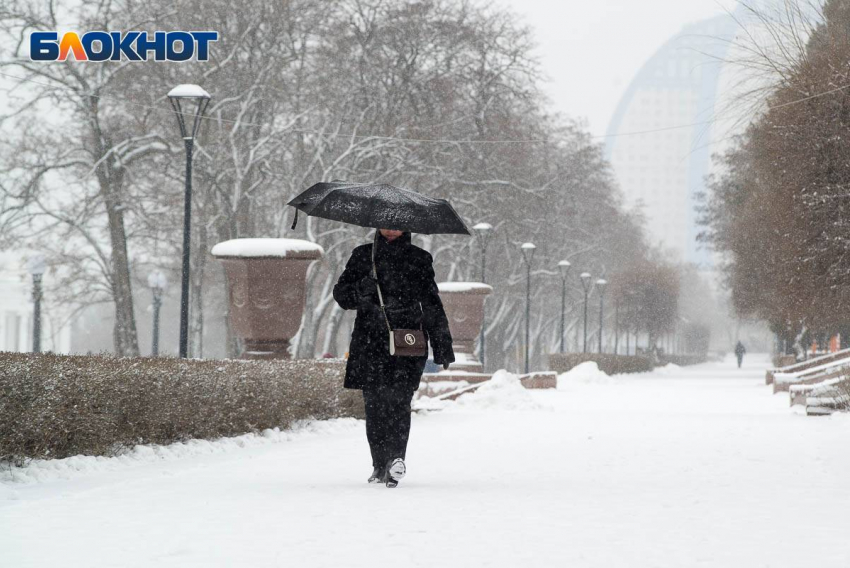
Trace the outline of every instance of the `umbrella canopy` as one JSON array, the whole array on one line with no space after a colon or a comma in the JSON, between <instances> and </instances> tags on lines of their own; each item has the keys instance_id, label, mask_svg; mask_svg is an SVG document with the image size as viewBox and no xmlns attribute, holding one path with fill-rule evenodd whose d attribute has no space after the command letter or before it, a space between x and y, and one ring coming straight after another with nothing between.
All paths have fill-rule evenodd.
<instances>
[{"instance_id":1,"label":"umbrella canopy","mask_svg":"<svg viewBox=\"0 0 850 568\"><path fill-rule=\"evenodd\" d=\"M297 210L302 211L308 215L371 228L400 230L424 234L470 234L463 221L447 200L428 197L412 191L385 184L362 184L335 181L317 183L291 200L288 204L296 208L296 217L291 228L297 224Z\"/></svg>"}]
</instances>

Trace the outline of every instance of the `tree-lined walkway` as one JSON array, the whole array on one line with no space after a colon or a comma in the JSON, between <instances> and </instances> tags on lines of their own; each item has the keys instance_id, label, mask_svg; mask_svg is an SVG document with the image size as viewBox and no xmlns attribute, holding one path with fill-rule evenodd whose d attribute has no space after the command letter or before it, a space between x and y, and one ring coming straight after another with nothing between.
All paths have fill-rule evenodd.
<instances>
[{"instance_id":1,"label":"tree-lined walkway","mask_svg":"<svg viewBox=\"0 0 850 568\"><path fill-rule=\"evenodd\" d=\"M291 441L77 475L71 479L1 488L0 497L0 548L4 566L123 566L524 566L700 566L845 567L850 561L846 538L850 528L848 417L810 418L788 409L786 396L773 396L762 381L767 358L750 355L739 371L733 361L588 383L563 384L559 392L535 392L528 401L493 391L475 403L415 418L409 453L409 475L395 491L364 483L370 469L362 425L342 422L328 433L297 436Z\"/></svg>"}]
</instances>

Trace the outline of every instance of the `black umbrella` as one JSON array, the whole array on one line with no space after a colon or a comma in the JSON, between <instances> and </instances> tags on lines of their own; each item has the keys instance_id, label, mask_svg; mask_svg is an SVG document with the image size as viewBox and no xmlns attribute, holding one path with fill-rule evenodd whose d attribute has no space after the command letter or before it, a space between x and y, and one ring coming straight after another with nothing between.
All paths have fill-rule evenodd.
<instances>
[{"instance_id":1,"label":"black umbrella","mask_svg":"<svg viewBox=\"0 0 850 568\"><path fill-rule=\"evenodd\" d=\"M362 184L335 181L317 183L287 203L296 208L296 216L291 228L295 228L299 210L309 215L370 228L391 229L426 234L470 234L463 221L447 200L428 197L412 191L385 184Z\"/></svg>"}]
</instances>

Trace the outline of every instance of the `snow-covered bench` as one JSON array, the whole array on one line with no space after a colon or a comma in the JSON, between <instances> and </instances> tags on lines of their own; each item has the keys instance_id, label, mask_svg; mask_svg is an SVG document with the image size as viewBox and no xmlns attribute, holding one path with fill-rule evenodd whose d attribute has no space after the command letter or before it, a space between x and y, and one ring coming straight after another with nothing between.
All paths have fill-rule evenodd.
<instances>
[{"instance_id":1,"label":"snow-covered bench","mask_svg":"<svg viewBox=\"0 0 850 568\"><path fill-rule=\"evenodd\" d=\"M769 385L774 382L775 373L795 373L803 371L826 364L832 363L846 359L850 365L850 349L846 349L815 357L807 360L782 367L770 369L766 370L765 383Z\"/></svg>"},{"instance_id":2,"label":"snow-covered bench","mask_svg":"<svg viewBox=\"0 0 850 568\"><path fill-rule=\"evenodd\" d=\"M788 392L791 385L798 385L815 384L830 379L842 377L850 373L850 359L845 358L832 361L806 369L793 372L778 372L774 373L773 392Z\"/></svg>"},{"instance_id":3,"label":"snow-covered bench","mask_svg":"<svg viewBox=\"0 0 850 568\"><path fill-rule=\"evenodd\" d=\"M831 414L838 410L847 408L850 403L850 395L847 394L847 388L840 388L836 385L824 386L815 389L807 396L806 405L806 414L818 416Z\"/></svg>"},{"instance_id":4,"label":"snow-covered bench","mask_svg":"<svg viewBox=\"0 0 850 568\"><path fill-rule=\"evenodd\" d=\"M801 405L806 406L809 397L817 397L818 393L822 393L843 381L839 378L835 378L812 384L804 384L790 385L789 390L790 406Z\"/></svg>"}]
</instances>

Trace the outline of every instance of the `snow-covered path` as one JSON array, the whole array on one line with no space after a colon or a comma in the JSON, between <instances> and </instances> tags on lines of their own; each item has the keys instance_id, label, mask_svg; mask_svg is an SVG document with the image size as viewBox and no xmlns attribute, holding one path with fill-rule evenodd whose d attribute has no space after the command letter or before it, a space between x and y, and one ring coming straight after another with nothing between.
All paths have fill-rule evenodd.
<instances>
[{"instance_id":1,"label":"snow-covered path","mask_svg":"<svg viewBox=\"0 0 850 568\"><path fill-rule=\"evenodd\" d=\"M268 567L431 566L758 567L850 567L850 451L850 417L811 418L789 409L786 395L773 396L762 381L767 358L751 355L740 372L729 362L613 379L606 384L563 384L561 390L531 394L543 409L510 410L483 404L415 416L408 458L409 474L395 491L364 483L371 467L361 422L341 421L320 432L295 436L291 440L157 462L118 464L64 479L0 485L0 567Z\"/></svg>"}]
</instances>

